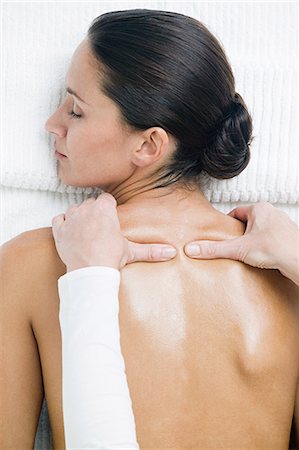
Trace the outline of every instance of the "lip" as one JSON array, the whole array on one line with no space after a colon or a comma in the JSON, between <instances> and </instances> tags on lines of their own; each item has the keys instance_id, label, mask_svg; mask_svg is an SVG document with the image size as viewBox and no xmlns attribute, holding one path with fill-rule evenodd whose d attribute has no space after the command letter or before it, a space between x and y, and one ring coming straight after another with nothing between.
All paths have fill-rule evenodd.
<instances>
[{"instance_id":1,"label":"lip","mask_svg":"<svg viewBox=\"0 0 299 450\"><path fill-rule=\"evenodd\" d=\"M60 156L67 157L67 156L61 153L57 150L56 144L54 145L55 149L55 154L56 156Z\"/></svg>"},{"instance_id":2,"label":"lip","mask_svg":"<svg viewBox=\"0 0 299 450\"><path fill-rule=\"evenodd\" d=\"M63 159L68 158L66 156L60 153L56 150L55 152L55 156L58 158Z\"/></svg>"}]
</instances>

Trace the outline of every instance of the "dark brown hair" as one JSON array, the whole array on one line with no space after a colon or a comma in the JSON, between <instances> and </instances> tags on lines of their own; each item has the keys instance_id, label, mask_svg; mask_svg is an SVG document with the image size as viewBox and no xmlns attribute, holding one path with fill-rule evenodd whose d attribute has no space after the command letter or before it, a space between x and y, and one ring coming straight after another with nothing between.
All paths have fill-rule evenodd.
<instances>
[{"instance_id":1,"label":"dark brown hair","mask_svg":"<svg viewBox=\"0 0 299 450\"><path fill-rule=\"evenodd\" d=\"M123 120L131 129L144 130L154 126L161 127L176 139L177 147L169 164L164 168L160 186L165 186L179 180L187 181L192 180L204 171L213 177L220 179L231 178L241 173L246 167L250 158L249 146L252 141L252 120L244 101L240 95L235 92L235 82L232 70L222 47L214 35L198 20L178 13L158 10L135 9L129 10L108 12L94 19L88 30L88 37L93 55L99 63L99 78L102 91L119 106Z\"/></svg>"}]
</instances>

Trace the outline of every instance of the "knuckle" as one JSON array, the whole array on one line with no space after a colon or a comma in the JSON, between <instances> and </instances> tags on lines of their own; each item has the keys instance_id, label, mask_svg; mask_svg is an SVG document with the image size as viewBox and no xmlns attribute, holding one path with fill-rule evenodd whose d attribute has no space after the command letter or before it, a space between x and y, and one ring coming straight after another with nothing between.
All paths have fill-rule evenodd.
<instances>
[{"instance_id":1,"label":"knuckle","mask_svg":"<svg viewBox=\"0 0 299 450\"><path fill-rule=\"evenodd\" d=\"M91 198L88 198L90 199L86 199L83 203L81 203L80 207L81 205L81 209L85 209L83 208L87 207L95 202L95 199Z\"/></svg>"},{"instance_id":2,"label":"knuckle","mask_svg":"<svg viewBox=\"0 0 299 450\"><path fill-rule=\"evenodd\" d=\"M148 248L148 259L152 261L155 260L155 253L156 255L155 247L151 245Z\"/></svg>"},{"instance_id":3,"label":"knuckle","mask_svg":"<svg viewBox=\"0 0 299 450\"><path fill-rule=\"evenodd\" d=\"M262 212L263 210L268 212L268 211L272 210L273 206L271 203L267 202L263 201L265 202L261 202L257 205L257 209L261 210Z\"/></svg>"},{"instance_id":4,"label":"knuckle","mask_svg":"<svg viewBox=\"0 0 299 450\"><path fill-rule=\"evenodd\" d=\"M152 247L150 246L148 246L147 251L147 258L148 260L152 260Z\"/></svg>"},{"instance_id":5,"label":"knuckle","mask_svg":"<svg viewBox=\"0 0 299 450\"><path fill-rule=\"evenodd\" d=\"M206 251L209 256L214 256L216 253L217 248L217 244L213 243L207 243L206 246Z\"/></svg>"},{"instance_id":6,"label":"knuckle","mask_svg":"<svg viewBox=\"0 0 299 450\"><path fill-rule=\"evenodd\" d=\"M239 245L236 249L236 256L239 261L243 261L247 260L248 254L248 249L244 244L243 246Z\"/></svg>"},{"instance_id":7,"label":"knuckle","mask_svg":"<svg viewBox=\"0 0 299 450\"><path fill-rule=\"evenodd\" d=\"M237 258L239 261L246 262L250 261L253 250L253 246L252 241L250 238L244 238L243 237L242 242L238 243L235 250L236 252Z\"/></svg>"},{"instance_id":8,"label":"knuckle","mask_svg":"<svg viewBox=\"0 0 299 450\"><path fill-rule=\"evenodd\" d=\"M63 217L64 217L64 213L57 215L52 218L52 223L58 219L58 218Z\"/></svg>"},{"instance_id":9,"label":"knuckle","mask_svg":"<svg viewBox=\"0 0 299 450\"><path fill-rule=\"evenodd\" d=\"M78 205L74 204L73 204L69 206L66 212L66 214L74 211L78 208Z\"/></svg>"},{"instance_id":10,"label":"knuckle","mask_svg":"<svg viewBox=\"0 0 299 450\"><path fill-rule=\"evenodd\" d=\"M135 253L132 247L129 245L127 248L125 253L128 264L129 263L133 262L135 258Z\"/></svg>"}]
</instances>

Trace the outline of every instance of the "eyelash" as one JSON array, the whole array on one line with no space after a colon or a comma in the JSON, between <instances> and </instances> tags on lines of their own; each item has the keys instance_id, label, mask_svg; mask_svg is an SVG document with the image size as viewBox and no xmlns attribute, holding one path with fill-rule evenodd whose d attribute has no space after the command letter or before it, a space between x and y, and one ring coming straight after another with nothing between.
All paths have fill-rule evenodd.
<instances>
[{"instance_id":1,"label":"eyelash","mask_svg":"<svg viewBox=\"0 0 299 450\"><path fill-rule=\"evenodd\" d=\"M78 119L82 116L80 115L78 115L73 112L75 111L71 111L67 113L69 114L68 115L72 116L74 118Z\"/></svg>"}]
</instances>

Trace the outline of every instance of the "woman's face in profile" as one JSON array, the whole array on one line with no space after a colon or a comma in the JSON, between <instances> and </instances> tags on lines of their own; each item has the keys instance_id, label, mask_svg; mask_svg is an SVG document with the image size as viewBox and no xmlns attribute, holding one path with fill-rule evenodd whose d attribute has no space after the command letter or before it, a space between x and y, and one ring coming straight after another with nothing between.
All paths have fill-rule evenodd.
<instances>
[{"instance_id":1,"label":"woman's face in profile","mask_svg":"<svg viewBox=\"0 0 299 450\"><path fill-rule=\"evenodd\" d=\"M132 148L137 145L135 134L126 131L120 120L120 112L116 104L101 92L98 86L98 80L96 76L96 68L92 61L87 38L85 38L75 51L66 75L66 86L78 95L80 99L74 94L68 94L63 102L45 123L46 130L54 134L57 151L67 156L58 160L58 175L63 183L78 186L97 186L105 190L109 186L117 185L131 175L135 169L130 158ZM73 112L81 117L74 117L69 114Z\"/></svg>"}]
</instances>

